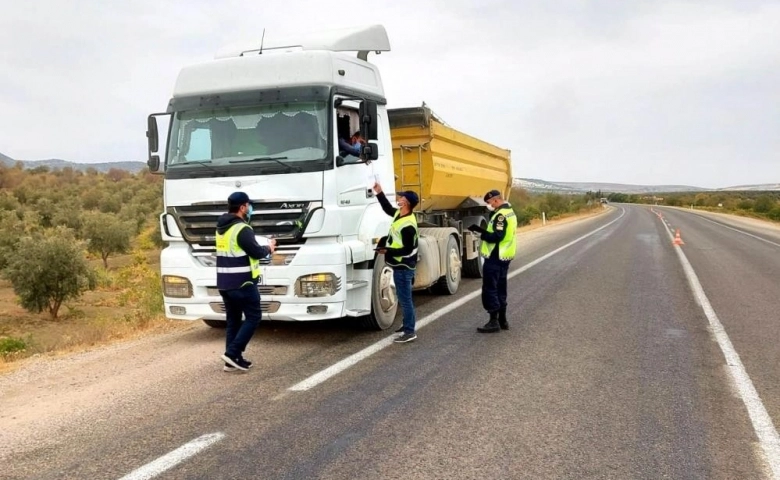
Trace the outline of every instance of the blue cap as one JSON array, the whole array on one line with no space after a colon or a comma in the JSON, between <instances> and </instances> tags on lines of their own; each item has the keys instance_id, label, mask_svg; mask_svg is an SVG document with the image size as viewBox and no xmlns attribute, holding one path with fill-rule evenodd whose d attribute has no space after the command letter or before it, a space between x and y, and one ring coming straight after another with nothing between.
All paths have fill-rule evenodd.
<instances>
[{"instance_id":1,"label":"blue cap","mask_svg":"<svg viewBox=\"0 0 780 480\"><path fill-rule=\"evenodd\" d=\"M250 198L246 193L238 191L231 194L228 198L228 206L240 206L250 202Z\"/></svg>"},{"instance_id":2,"label":"blue cap","mask_svg":"<svg viewBox=\"0 0 780 480\"><path fill-rule=\"evenodd\" d=\"M501 193L497 190L494 189L486 193L484 197L484 201L486 202L492 198L501 196Z\"/></svg>"},{"instance_id":3,"label":"blue cap","mask_svg":"<svg viewBox=\"0 0 780 480\"><path fill-rule=\"evenodd\" d=\"M413 208L419 204L419 198L417 194L413 191L399 191L401 192L396 192L396 196L400 196L405 198L409 203L411 208Z\"/></svg>"}]
</instances>

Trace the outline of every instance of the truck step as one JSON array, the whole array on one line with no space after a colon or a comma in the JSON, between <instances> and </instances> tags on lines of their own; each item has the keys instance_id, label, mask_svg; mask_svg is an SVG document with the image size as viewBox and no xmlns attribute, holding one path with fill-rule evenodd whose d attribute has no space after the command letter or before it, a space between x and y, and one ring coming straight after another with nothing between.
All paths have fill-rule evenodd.
<instances>
[{"instance_id":1,"label":"truck step","mask_svg":"<svg viewBox=\"0 0 780 480\"><path fill-rule=\"evenodd\" d=\"M345 312L346 316L351 317L360 317L365 316L370 314L370 310L346 310Z\"/></svg>"},{"instance_id":2,"label":"truck step","mask_svg":"<svg viewBox=\"0 0 780 480\"><path fill-rule=\"evenodd\" d=\"M365 280L353 280L347 282L347 291L352 290L357 288L366 287L369 285L369 282Z\"/></svg>"}]
</instances>

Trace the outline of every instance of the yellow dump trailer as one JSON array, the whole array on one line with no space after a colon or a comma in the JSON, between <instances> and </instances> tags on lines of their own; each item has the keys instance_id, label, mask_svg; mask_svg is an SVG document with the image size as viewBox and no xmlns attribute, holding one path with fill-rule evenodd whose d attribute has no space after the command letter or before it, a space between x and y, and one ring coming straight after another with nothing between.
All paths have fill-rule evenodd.
<instances>
[{"instance_id":1,"label":"yellow dump trailer","mask_svg":"<svg viewBox=\"0 0 780 480\"><path fill-rule=\"evenodd\" d=\"M396 190L414 190L421 199L418 209L424 212L455 210L484 205L482 198L487 191L494 189L502 191L507 199L512 183L510 151L498 147L449 127L438 120L427 107L389 109L389 114L396 180Z\"/></svg>"},{"instance_id":2,"label":"yellow dump trailer","mask_svg":"<svg viewBox=\"0 0 780 480\"><path fill-rule=\"evenodd\" d=\"M480 237L466 229L473 223L486 228L488 218L483 197L490 190L499 190L508 198L512 183L510 151L498 147L449 127L433 115L428 107L388 109L393 150L396 191L415 191L421 200L415 211L420 227L420 252L415 280L415 289L432 287L444 293L455 293L462 274L473 277L481 277L483 260L479 257Z\"/></svg>"}]
</instances>

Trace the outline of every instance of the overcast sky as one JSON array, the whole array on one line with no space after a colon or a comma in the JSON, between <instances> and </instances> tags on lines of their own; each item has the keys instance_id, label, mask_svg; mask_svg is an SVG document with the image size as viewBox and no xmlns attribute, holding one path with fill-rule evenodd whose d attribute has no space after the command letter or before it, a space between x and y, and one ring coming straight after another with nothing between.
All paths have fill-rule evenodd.
<instances>
[{"instance_id":1,"label":"overcast sky","mask_svg":"<svg viewBox=\"0 0 780 480\"><path fill-rule=\"evenodd\" d=\"M582 181L648 184L681 184L708 187L780 182L780 1L736 0L667 1L577 0L560 1L432 0L357 1L347 2L252 0L127 1L42 0L27 2L5 2L0 17L0 152L17 159L59 158L80 162L146 160L145 123L147 114L165 110L179 69L186 64L210 60L221 46L245 39L259 38L266 27L269 36L379 22L388 29L392 51L371 59L380 66L390 107L417 106L424 101L451 126L512 151L514 176L555 181Z\"/></svg>"}]
</instances>

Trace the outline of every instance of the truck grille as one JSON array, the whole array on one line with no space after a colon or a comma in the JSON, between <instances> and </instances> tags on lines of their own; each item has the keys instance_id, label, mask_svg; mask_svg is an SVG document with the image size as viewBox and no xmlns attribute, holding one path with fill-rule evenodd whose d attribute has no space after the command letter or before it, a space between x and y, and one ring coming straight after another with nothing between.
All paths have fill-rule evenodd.
<instances>
[{"instance_id":1,"label":"truck grille","mask_svg":"<svg viewBox=\"0 0 780 480\"><path fill-rule=\"evenodd\" d=\"M273 313L277 312L280 306L280 302L261 302L261 311L264 313ZM218 313L225 313L225 308L224 303L220 302L211 302L210 306L213 312Z\"/></svg>"},{"instance_id":2,"label":"truck grille","mask_svg":"<svg viewBox=\"0 0 780 480\"><path fill-rule=\"evenodd\" d=\"M298 202L253 202L254 211L250 223L256 235L267 236L277 239L279 244L301 243L303 233L308 218L313 209L320 206L320 202L302 201ZM185 206L169 207L166 212L174 217L184 238L189 244L204 247L215 247L215 230L218 217L229 210L226 202L210 202Z\"/></svg>"},{"instance_id":3,"label":"truck grille","mask_svg":"<svg viewBox=\"0 0 780 480\"><path fill-rule=\"evenodd\" d=\"M260 285L258 285L257 289L261 296L266 295L268 296L273 295L280 295L282 296L287 294L288 288L287 286ZM210 296L220 296L219 290L215 287L207 287L207 294Z\"/></svg>"}]
</instances>

